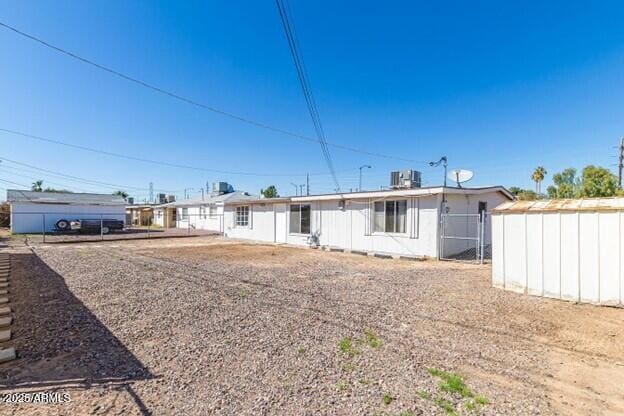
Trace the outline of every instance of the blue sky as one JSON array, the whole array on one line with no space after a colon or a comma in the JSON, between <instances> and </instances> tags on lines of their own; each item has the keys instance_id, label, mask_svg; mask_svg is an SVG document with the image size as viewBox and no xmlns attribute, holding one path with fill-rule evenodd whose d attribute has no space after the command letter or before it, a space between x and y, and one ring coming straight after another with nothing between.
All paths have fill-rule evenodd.
<instances>
[{"instance_id":1,"label":"blue sky","mask_svg":"<svg viewBox=\"0 0 624 416\"><path fill-rule=\"evenodd\" d=\"M290 9L327 138L331 142L425 162L447 154L450 168L468 168L476 172L472 185L533 186L529 178L533 167L543 164L551 174L569 166L580 168L591 163L614 169L617 142L624 133L624 7L618 2L373 2L290 1ZM23 138L0 132L0 157L75 176L141 188L153 181L155 189L183 193L183 188L200 188L206 181L227 180L237 188L255 193L273 183L283 195L295 192L291 182L303 183L309 171L312 193L331 192L333 186L318 145L246 125L156 93L66 57L0 27L0 127L125 154L219 170L245 171L279 176L228 175L158 166L98 155ZM295 73L274 1L226 2L1 1L0 20L106 66L225 111L310 136L313 129ZM388 171L409 167L422 170L425 185L441 184L443 173L423 164L378 158L330 148L342 189L357 188L359 165L373 165L364 175L364 189L377 189L388 184ZM48 185L76 190L110 192L112 188L79 183L2 161L0 179L27 184L40 177ZM131 192L139 199L147 197L147 188Z\"/></svg>"}]
</instances>

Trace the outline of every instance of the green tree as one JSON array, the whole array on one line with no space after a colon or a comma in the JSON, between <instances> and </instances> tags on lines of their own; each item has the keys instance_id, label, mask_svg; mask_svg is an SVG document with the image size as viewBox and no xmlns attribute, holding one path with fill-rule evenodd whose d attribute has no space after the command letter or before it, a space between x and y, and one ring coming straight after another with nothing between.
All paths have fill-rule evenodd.
<instances>
[{"instance_id":1,"label":"green tree","mask_svg":"<svg viewBox=\"0 0 624 416\"><path fill-rule=\"evenodd\" d=\"M519 187L514 186L509 188L509 191L519 200L535 200L540 198L541 196L534 191L526 189L523 189Z\"/></svg>"},{"instance_id":2,"label":"green tree","mask_svg":"<svg viewBox=\"0 0 624 416\"><path fill-rule=\"evenodd\" d=\"M265 189L261 189L260 193L266 198L275 198L279 197L279 195L275 186L274 185L270 185Z\"/></svg>"},{"instance_id":3,"label":"green tree","mask_svg":"<svg viewBox=\"0 0 624 416\"><path fill-rule=\"evenodd\" d=\"M42 191L43 180L38 180L34 182L33 182L31 186L31 191L39 192L43 192Z\"/></svg>"},{"instance_id":4,"label":"green tree","mask_svg":"<svg viewBox=\"0 0 624 416\"><path fill-rule=\"evenodd\" d=\"M127 199L129 195L126 191L120 190L113 192L113 195L121 196L124 200L128 200Z\"/></svg>"},{"instance_id":5,"label":"green tree","mask_svg":"<svg viewBox=\"0 0 624 416\"><path fill-rule=\"evenodd\" d=\"M609 197L617 195L617 177L607 169L591 165L587 165L583 170L578 194L581 197Z\"/></svg>"},{"instance_id":6,"label":"green tree","mask_svg":"<svg viewBox=\"0 0 624 416\"><path fill-rule=\"evenodd\" d=\"M568 168L560 172L553 175L553 184L547 188L548 196L554 199L573 198L577 197L580 181L576 176L577 171L573 168Z\"/></svg>"},{"instance_id":7,"label":"green tree","mask_svg":"<svg viewBox=\"0 0 624 416\"><path fill-rule=\"evenodd\" d=\"M538 166L534 171L531 177L531 178L536 184L536 189L535 193L539 195L541 192L541 183L544 179L547 173L546 169L542 166Z\"/></svg>"}]
</instances>

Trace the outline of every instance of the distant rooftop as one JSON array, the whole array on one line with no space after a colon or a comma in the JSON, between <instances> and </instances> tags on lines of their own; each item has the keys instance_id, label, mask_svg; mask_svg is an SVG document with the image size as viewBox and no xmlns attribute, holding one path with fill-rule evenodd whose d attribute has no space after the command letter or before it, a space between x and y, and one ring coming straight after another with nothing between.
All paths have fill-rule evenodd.
<instances>
[{"instance_id":1,"label":"distant rooftop","mask_svg":"<svg viewBox=\"0 0 624 416\"><path fill-rule=\"evenodd\" d=\"M127 203L122 196L107 194L83 193L49 192L37 192L33 191L9 189L7 192L7 202L20 202L58 204L72 204L95 205L121 205L125 206Z\"/></svg>"}]
</instances>

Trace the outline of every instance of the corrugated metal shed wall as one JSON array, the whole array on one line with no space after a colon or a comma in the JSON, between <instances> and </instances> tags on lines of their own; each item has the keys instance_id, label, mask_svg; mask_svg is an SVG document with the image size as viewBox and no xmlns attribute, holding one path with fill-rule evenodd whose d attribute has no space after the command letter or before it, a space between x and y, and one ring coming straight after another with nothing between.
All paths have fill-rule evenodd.
<instances>
[{"instance_id":1,"label":"corrugated metal shed wall","mask_svg":"<svg viewBox=\"0 0 624 416\"><path fill-rule=\"evenodd\" d=\"M623 306L624 302L624 234L624 198L615 199L558 201L549 203L538 202L534 203L508 203L494 210L493 221L493 257L492 277L494 286L533 295L598 304Z\"/></svg>"}]
</instances>

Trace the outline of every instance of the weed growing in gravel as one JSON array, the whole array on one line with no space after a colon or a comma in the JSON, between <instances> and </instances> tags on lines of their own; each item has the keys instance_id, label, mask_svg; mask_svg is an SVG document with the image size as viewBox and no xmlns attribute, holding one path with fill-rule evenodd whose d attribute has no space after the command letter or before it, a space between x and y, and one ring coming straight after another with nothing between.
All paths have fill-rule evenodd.
<instances>
[{"instance_id":1,"label":"weed growing in gravel","mask_svg":"<svg viewBox=\"0 0 624 416\"><path fill-rule=\"evenodd\" d=\"M341 366L341 367L345 372L349 372L349 373L354 371L356 367L355 366L354 364L350 363L343 363Z\"/></svg>"},{"instance_id":2,"label":"weed growing in gravel","mask_svg":"<svg viewBox=\"0 0 624 416\"><path fill-rule=\"evenodd\" d=\"M451 373L440 370L433 368L431 368L428 370L431 375L441 378L442 380L439 385L439 388L443 391L451 393L455 393L459 394L463 398L470 398L474 396L474 394L466 385L460 376L454 373Z\"/></svg>"},{"instance_id":3,"label":"weed growing in gravel","mask_svg":"<svg viewBox=\"0 0 624 416\"><path fill-rule=\"evenodd\" d=\"M361 384L364 385L368 385L372 382L371 381L365 378L361 378L357 381Z\"/></svg>"},{"instance_id":4,"label":"weed growing in gravel","mask_svg":"<svg viewBox=\"0 0 624 416\"><path fill-rule=\"evenodd\" d=\"M383 397L383 402L386 406L387 405L391 404L394 399L390 394L386 393Z\"/></svg>"},{"instance_id":5,"label":"weed growing in gravel","mask_svg":"<svg viewBox=\"0 0 624 416\"><path fill-rule=\"evenodd\" d=\"M254 293L254 292L248 289L243 289L238 293L241 298L246 298L253 295Z\"/></svg>"},{"instance_id":6,"label":"weed growing in gravel","mask_svg":"<svg viewBox=\"0 0 624 416\"><path fill-rule=\"evenodd\" d=\"M425 400L429 400L431 397L430 393L424 390L417 390L416 393L417 396Z\"/></svg>"},{"instance_id":7,"label":"weed growing in gravel","mask_svg":"<svg viewBox=\"0 0 624 416\"><path fill-rule=\"evenodd\" d=\"M299 346L297 350L298 354L304 354L306 352L306 348L302 346Z\"/></svg>"},{"instance_id":8,"label":"weed growing in gravel","mask_svg":"<svg viewBox=\"0 0 624 416\"><path fill-rule=\"evenodd\" d=\"M352 357L358 354L359 354L359 350L355 347L351 338L350 337L346 337L341 339L338 345L339 350L350 357Z\"/></svg>"},{"instance_id":9,"label":"weed growing in gravel","mask_svg":"<svg viewBox=\"0 0 624 416\"><path fill-rule=\"evenodd\" d=\"M437 406L444 410L447 415L454 416L457 414L454 406L453 403L443 398L437 398L433 401Z\"/></svg>"},{"instance_id":10,"label":"weed growing in gravel","mask_svg":"<svg viewBox=\"0 0 624 416\"><path fill-rule=\"evenodd\" d=\"M340 380L337 384L337 387L339 391L345 391L349 389L350 385L348 381L344 380Z\"/></svg>"},{"instance_id":11,"label":"weed growing in gravel","mask_svg":"<svg viewBox=\"0 0 624 416\"><path fill-rule=\"evenodd\" d=\"M375 348L379 347L381 345L381 341L378 337L374 332L370 330L366 330L365 332L366 342L370 347Z\"/></svg>"},{"instance_id":12,"label":"weed growing in gravel","mask_svg":"<svg viewBox=\"0 0 624 416\"><path fill-rule=\"evenodd\" d=\"M441 391L459 396L463 399L469 399L464 403L464 407L467 411L472 412L477 410L478 406L483 406L489 403L485 397L476 395L469 388L458 374L444 371L429 367L428 372L433 376L440 378L441 380L438 386ZM440 397L433 399L435 404L444 409L447 414L452 415L456 415L456 410L452 402ZM417 393L422 398L426 398L425 396Z\"/></svg>"},{"instance_id":13,"label":"weed growing in gravel","mask_svg":"<svg viewBox=\"0 0 624 416\"><path fill-rule=\"evenodd\" d=\"M489 404L489 402L485 397L477 395L474 399L477 404L481 405L485 405Z\"/></svg>"}]
</instances>

